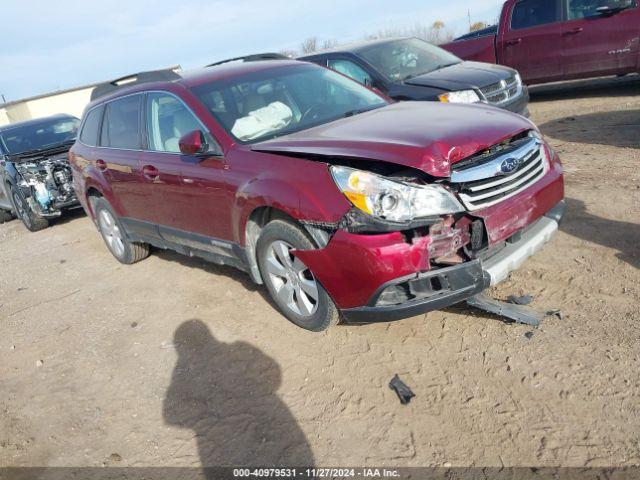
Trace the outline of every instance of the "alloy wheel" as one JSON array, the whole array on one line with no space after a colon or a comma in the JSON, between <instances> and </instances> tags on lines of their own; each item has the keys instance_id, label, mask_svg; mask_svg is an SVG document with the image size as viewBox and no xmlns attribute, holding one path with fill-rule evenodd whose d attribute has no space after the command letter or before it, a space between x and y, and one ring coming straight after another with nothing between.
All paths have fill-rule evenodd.
<instances>
[{"instance_id":1,"label":"alloy wheel","mask_svg":"<svg viewBox=\"0 0 640 480\"><path fill-rule=\"evenodd\" d=\"M117 257L123 257L125 250L122 234L114 217L109 211L102 209L99 214L99 221L100 229L108 246Z\"/></svg>"},{"instance_id":2,"label":"alloy wheel","mask_svg":"<svg viewBox=\"0 0 640 480\"><path fill-rule=\"evenodd\" d=\"M279 240L273 242L268 248L266 257L267 273L279 299L286 307L299 316L310 317L317 311L319 295L317 282L309 269L302 261L291 254L293 247L284 241Z\"/></svg>"}]
</instances>

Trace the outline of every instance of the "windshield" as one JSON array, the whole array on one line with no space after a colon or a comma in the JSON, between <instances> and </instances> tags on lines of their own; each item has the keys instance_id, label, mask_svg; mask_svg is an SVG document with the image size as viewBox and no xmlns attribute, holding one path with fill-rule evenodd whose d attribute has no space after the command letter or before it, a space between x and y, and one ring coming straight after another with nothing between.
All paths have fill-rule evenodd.
<instances>
[{"instance_id":1,"label":"windshield","mask_svg":"<svg viewBox=\"0 0 640 480\"><path fill-rule=\"evenodd\" d=\"M12 155L23 154L29 152L52 148L74 141L77 134L78 127L80 123L78 119L71 117L64 117L43 121L38 123L20 126L0 132L0 141L6 153Z\"/></svg>"},{"instance_id":2,"label":"windshield","mask_svg":"<svg viewBox=\"0 0 640 480\"><path fill-rule=\"evenodd\" d=\"M299 131L386 105L386 100L360 84L328 69L314 65L302 64L298 65L274 68L237 77L230 80L217 81L196 87L192 90L231 135L242 143L251 143Z\"/></svg>"},{"instance_id":3,"label":"windshield","mask_svg":"<svg viewBox=\"0 0 640 480\"><path fill-rule=\"evenodd\" d=\"M359 51L358 54L379 71L393 81L401 81L462 62L459 58L442 49L417 38L411 38L376 44Z\"/></svg>"}]
</instances>

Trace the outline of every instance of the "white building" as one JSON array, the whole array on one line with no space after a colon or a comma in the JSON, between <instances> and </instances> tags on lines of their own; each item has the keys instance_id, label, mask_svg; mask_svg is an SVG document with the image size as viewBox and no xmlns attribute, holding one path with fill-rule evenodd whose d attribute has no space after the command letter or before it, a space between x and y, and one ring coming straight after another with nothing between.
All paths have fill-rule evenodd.
<instances>
[{"instance_id":1,"label":"white building","mask_svg":"<svg viewBox=\"0 0 640 480\"><path fill-rule=\"evenodd\" d=\"M27 120L35 119L63 113L72 115L80 119L84 109L90 101L91 94L93 90L98 84L92 84L86 86L54 92L24 99L8 102L0 105L0 126ZM121 79L123 84L135 77L135 75ZM180 66L174 66L169 69L177 72L180 70ZM114 80L114 82L120 82L120 80Z\"/></svg>"}]
</instances>

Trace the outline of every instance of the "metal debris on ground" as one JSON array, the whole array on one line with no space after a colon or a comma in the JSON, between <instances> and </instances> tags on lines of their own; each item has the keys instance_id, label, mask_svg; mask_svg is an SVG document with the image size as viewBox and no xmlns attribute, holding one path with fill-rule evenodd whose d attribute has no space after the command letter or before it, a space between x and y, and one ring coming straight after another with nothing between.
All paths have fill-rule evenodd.
<instances>
[{"instance_id":1,"label":"metal debris on ground","mask_svg":"<svg viewBox=\"0 0 640 480\"><path fill-rule=\"evenodd\" d=\"M511 295L507 297L507 302L511 304L521 305L525 306L529 305L533 302L534 298L533 296L529 295L517 296L515 295Z\"/></svg>"},{"instance_id":2,"label":"metal debris on ground","mask_svg":"<svg viewBox=\"0 0 640 480\"><path fill-rule=\"evenodd\" d=\"M548 317L549 316L556 316L558 319L563 320L564 318L564 316L561 310L551 310L546 313Z\"/></svg>"},{"instance_id":3,"label":"metal debris on ground","mask_svg":"<svg viewBox=\"0 0 640 480\"><path fill-rule=\"evenodd\" d=\"M547 315L544 313L538 312L527 306L512 304L490 298L483 294L479 294L467 299L467 304L472 307L512 320L519 323L537 327Z\"/></svg>"},{"instance_id":4,"label":"metal debris on ground","mask_svg":"<svg viewBox=\"0 0 640 480\"><path fill-rule=\"evenodd\" d=\"M389 388L396 392L397 395L400 400L401 404L405 405L408 404L415 395L409 387L399 378L397 373L389 383Z\"/></svg>"},{"instance_id":5,"label":"metal debris on ground","mask_svg":"<svg viewBox=\"0 0 640 480\"><path fill-rule=\"evenodd\" d=\"M532 337L533 338L534 333L530 331L524 334L525 338L529 339L529 341Z\"/></svg>"}]
</instances>

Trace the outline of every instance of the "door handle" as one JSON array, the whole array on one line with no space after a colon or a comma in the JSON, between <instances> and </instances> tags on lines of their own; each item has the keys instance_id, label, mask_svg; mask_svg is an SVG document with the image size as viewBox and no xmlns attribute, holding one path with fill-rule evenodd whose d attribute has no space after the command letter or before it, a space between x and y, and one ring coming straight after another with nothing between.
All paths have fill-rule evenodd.
<instances>
[{"instance_id":1,"label":"door handle","mask_svg":"<svg viewBox=\"0 0 640 480\"><path fill-rule=\"evenodd\" d=\"M151 165L147 165L143 166L142 171L144 177L150 180L154 180L158 178L159 174L159 172L157 168Z\"/></svg>"},{"instance_id":2,"label":"door handle","mask_svg":"<svg viewBox=\"0 0 640 480\"><path fill-rule=\"evenodd\" d=\"M512 46L517 45L522 43L522 38L518 38L516 39L506 40L505 44L508 46Z\"/></svg>"},{"instance_id":3,"label":"door handle","mask_svg":"<svg viewBox=\"0 0 640 480\"><path fill-rule=\"evenodd\" d=\"M97 159L95 163L98 170L102 172L104 172L106 171L108 167L106 162L104 160L100 159Z\"/></svg>"},{"instance_id":4,"label":"door handle","mask_svg":"<svg viewBox=\"0 0 640 480\"><path fill-rule=\"evenodd\" d=\"M582 27L576 27L576 28L566 31L565 30L565 34L577 34L583 32L584 28Z\"/></svg>"}]
</instances>

